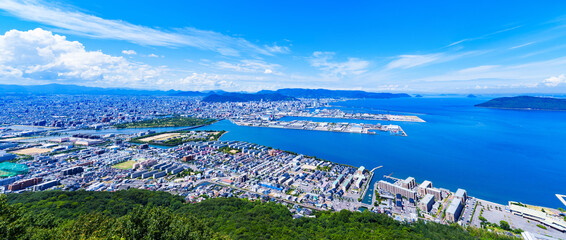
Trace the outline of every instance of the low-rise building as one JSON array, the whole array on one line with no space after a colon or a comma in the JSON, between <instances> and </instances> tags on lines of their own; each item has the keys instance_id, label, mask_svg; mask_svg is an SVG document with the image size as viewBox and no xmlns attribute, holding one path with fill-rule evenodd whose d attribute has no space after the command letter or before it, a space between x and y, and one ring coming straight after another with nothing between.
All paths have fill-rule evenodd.
<instances>
[{"instance_id":1,"label":"low-rise building","mask_svg":"<svg viewBox=\"0 0 566 240\"><path fill-rule=\"evenodd\" d=\"M15 154L11 154L4 151L0 151L0 162L9 161L15 158L16 156Z\"/></svg>"}]
</instances>

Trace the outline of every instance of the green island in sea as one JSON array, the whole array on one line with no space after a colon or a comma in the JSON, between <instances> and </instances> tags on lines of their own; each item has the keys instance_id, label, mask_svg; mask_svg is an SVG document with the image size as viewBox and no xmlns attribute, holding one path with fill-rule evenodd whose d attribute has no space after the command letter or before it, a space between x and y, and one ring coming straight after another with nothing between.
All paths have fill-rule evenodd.
<instances>
[{"instance_id":1,"label":"green island in sea","mask_svg":"<svg viewBox=\"0 0 566 240\"><path fill-rule=\"evenodd\" d=\"M477 107L508 109L538 110L548 110L561 111L566 110L566 99L555 98L545 97L521 96L516 97L506 97L496 98L480 104L474 105Z\"/></svg>"}]
</instances>

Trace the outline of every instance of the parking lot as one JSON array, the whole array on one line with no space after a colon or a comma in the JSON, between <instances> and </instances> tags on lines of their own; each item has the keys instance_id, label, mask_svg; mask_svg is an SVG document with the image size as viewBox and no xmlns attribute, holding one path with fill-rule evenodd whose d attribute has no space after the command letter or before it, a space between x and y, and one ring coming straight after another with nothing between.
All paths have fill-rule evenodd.
<instances>
[{"instance_id":1,"label":"parking lot","mask_svg":"<svg viewBox=\"0 0 566 240\"><path fill-rule=\"evenodd\" d=\"M476 204L476 199L474 198L468 198L468 200L467 200L463 210L462 213L460 221L464 224L469 226L472 218L472 214L474 214L474 208Z\"/></svg>"},{"instance_id":2,"label":"parking lot","mask_svg":"<svg viewBox=\"0 0 566 240\"><path fill-rule=\"evenodd\" d=\"M560 239L566 239L566 234L553 229L548 226L546 230L536 226L541 223L526 219L520 216L515 215L505 210L505 205L498 204L482 201L481 203L484 209L482 216L487 219L488 222L500 224L498 223L502 220L508 222L513 229L519 228L525 231L536 233L549 236ZM480 206L478 203L478 208L476 211L479 217Z\"/></svg>"}]
</instances>

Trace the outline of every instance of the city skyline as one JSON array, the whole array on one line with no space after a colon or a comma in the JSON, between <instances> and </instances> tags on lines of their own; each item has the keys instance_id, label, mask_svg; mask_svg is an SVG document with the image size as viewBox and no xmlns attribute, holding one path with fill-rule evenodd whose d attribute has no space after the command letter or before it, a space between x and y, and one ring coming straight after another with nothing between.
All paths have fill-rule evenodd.
<instances>
[{"instance_id":1,"label":"city skyline","mask_svg":"<svg viewBox=\"0 0 566 240\"><path fill-rule=\"evenodd\" d=\"M565 53L566 19L559 6L566 3L549 1L532 4L518 4L514 2L429 4L411 1L411 9L400 3L382 3L364 2L354 5L347 5L336 2L308 3L287 2L274 4L260 2L234 3L229 2L155 3L60 1L55 2L2 0L0 6L0 84L46 84L53 83L100 87L150 89L251 91L286 88L319 88L393 92L452 93L564 93L566 89Z\"/></svg>"}]
</instances>

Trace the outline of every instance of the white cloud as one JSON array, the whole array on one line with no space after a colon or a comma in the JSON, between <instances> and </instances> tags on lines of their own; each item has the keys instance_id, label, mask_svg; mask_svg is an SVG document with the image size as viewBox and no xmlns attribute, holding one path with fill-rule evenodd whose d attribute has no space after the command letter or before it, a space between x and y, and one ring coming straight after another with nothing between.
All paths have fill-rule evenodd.
<instances>
[{"instance_id":1,"label":"white cloud","mask_svg":"<svg viewBox=\"0 0 566 240\"><path fill-rule=\"evenodd\" d=\"M522 27L520 26L514 26L512 27L511 27L497 31L483 35L478 37L470 38L463 39L452 43L446 46L446 47L450 47L461 44L461 43L473 41L478 40L485 39L497 34L502 33L516 29Z\"/></svg>"},{"instance_id":2,"label":"white cloud","mask_svg":"<svg viewBox=\"0 0 566 240\"><path fill-rule=\"evenodd\" d=\"M214 62L202 60L207 64L204 69L172 69L165 67L153 67L146 64L131 61L122 56L112 56L99 51L88 51L80 42L70 41L65 37L39 28L34 30L26 31L11 30L0 36L0 84L37 84L56 83L103 87L123 87L149 89L157 89L200 90L221 89L231 91L256 91L264 89L272 89L288 87L333 87L319 77L314 77L291 74L283 74L278 71L282 66L259 60L243 60L235 62ZM360 69L355 66L348 69ZM348 85L343 88L352 88Z\"/></svg>"},{"instance_id":3,"label":"white cloud","mask_svg":"<svg viewBox=\"0 0 566 240\"><path fill-rule=\"evenodd\" d=\"M553 76L546 79L543 82L544 85L550 87L555 87L561 84L566 83L566 76L563 74L562 74L558 76Z\"/></svg>"},{"instance_id":4,"label":"white cloud","mask_svg":"<svg viewBox=\"0 0 566 240\"><path fill-rule=\"evenodd\" d=\"M468 73L483 72L494 69L495 68L499 67L499 65L483 65L481 66L473 67L465 69L460 70L459 72L462 73Z\"/></svg>"},{"instance_id":5,"label":"white cloud","mask_svg":"<svg viewBox=\"0 0 566 240\"><path fill-rule=\"evenodd\" d=\"M325 72L325 75L332 77L343 77L349 75L358 75L366 72L368 67L371 64L367 61L356 58L348 58L348 61L343 62L333 61L332 60L334 57L335 53L331 52L320 52L318 51L313 53L313 56L309 58L311 66L316 67Z\"/></svg>"},{"instance_id":6,"label":"white cloud","mask_svg":"<svg viewBox=\"0 0 566 240\"><path fill-rule=\"evenodd\" d=\"M529 42L527 43L511 47L510 49L516 49L528 46L535 43L536 42Z\"/></svg>"},{"instance_id":7,"label":"white cloud","mask_svg":"<svg viewBox=\"0 0 566 240\"><path fill-rule=\"evenodd\" d=\"M21 83L25 81L33 83L54 82L96 86L144 86L149 82L156 81L165 70L131 62L122 57L116 57L105 54L99 51L86 51L83 45L76 41L69 41L63 36L57 35L39 28L34 30L26 31L11 30L0 36L0 82Z\"/></svg>"},{"instance_id":8,"label":"white cloud","mask_svg":"<svg viewBox=\"0 0 566 240\"><path fill-rule=\"evenodd\" d=\"M214 74L202 73L194 73L181 79L178 83L190 89L199 90L205 90L224 89L233 88L237 86L233 81L227 80L228 77L225 75Z\"/></svg>"},{"instance_id":9,"label":"white cloud","mask_svg":"<svg viewBox=\"0 0 566 240\"><path fill-rule=\"evenodd\" d=\"M158 58L159 56L155 54L152 53L152 54L147 55L147 57L154 58Z\"/></svg>"},{"instance_id":10,"label":"white cloud","mask_svg":"<svg viewBox=\"0 0 566 240\"><path fill-rule=\"evenodd\" d=\"M401 55L386 65L386 70L399 69L407 69L424 65L435 64L452 61L464 57L471 56L475 56L487 53L488 51L469 51L465 52L453 53L446 52L429 54L419 55Z\"/></svg>"},{"instance_id":11,"label":"white cloud","mask_svg":"<svg viewBox=\"0 0 566 240\"><path fill-rule=\"evenodd\" d=\"M270 52L275 53L281 53L285 54L290 52L290 48L286 46L279 46L275 44L272 46L265 45L264 47Z\"/></svg>"},{"instance_id":12,"label":"white cloud","mask_svg":"<svg viewBox=\"0 0 566 240\"><path fill-rule=\"evenodd\" d=\"M463 39L452 43L446 46L449 47L454 46L464 42L472 40L473 39Z\"/></svg>"},{"instance_id":13,"label":"white cloud","mask_svg":"<svg viewBox=\"0 0 566 240\"><path fill-rule=\"evenodd\" d=\"M389 69L393 69L397 68L406 69L411 68L422 65L437 61L443 56L440 54L428 54L426 55L401 55L395 60L387 64L386 68Z\"/></svg>"},{"instance_id":14,"label":"white cloud","mask_svg":"<svg viewBox=\"0 0 566 240\"><path fill-rule=\"evenodd\" d=\"M542 61L538 61L514 65L488 65L447 72L443 74L430 76L422 78L408 79L412 87L417 87L441 92L447 89L458 90L472 89L479 85L481 89L490 89L494 92L517 91L520 89L531 91L553 91L557 92L566 87L566 78L563 73L566 66L566 57L561 57Z\"/></svg>"},{"instance_id":15,"label":"white cloud","mask_svg":"<svg viewBox=\"0 0 566 240\"><path fill-rule=\"evenodd\" d=\"M216 65L217 68L230 70L238 72L251 73L261 73L270 74L274 73L273 69L279 68L281 65L267 63L263 61L259 60L242 60L237 63L230 63L223 61L217 62Z\"/></svg>"},{"instance_id":16,"label":"white cloud","mask_svg":"<svg viewBox=\"0 0 566 240\"><path fill-rule=\"evenodd\" d=\"M136 51L132 50L124 50L123 49L122 54L129 55L135 55L137 54Z\"/></svg>"},{"instance_id":17,"label":"white cloud","mask_svg":"<svg viewBox=\"0 0 566 240\"><path fill-rule=\"evenodd\" d=\"M253 44L244 39L228 36L217 32L201 30L194 28L185 28L172 31L165 31L143 26L136 25L120 20L109 20L77 11L73 10L68 10L40 0L17 1L11 0L2 0L0 3L0 8L9 13L19 18L44 24L58 28L58 31L96 38L107 39L123 40L143 45L177 47L182 46L186 46L218 52L223 55L237 56L244 52L251 54L271 55L285 50L285 48L276 46L272 47L261 47Z\"/></svg>"}]
</instances>

